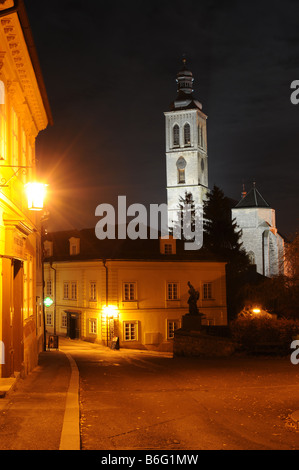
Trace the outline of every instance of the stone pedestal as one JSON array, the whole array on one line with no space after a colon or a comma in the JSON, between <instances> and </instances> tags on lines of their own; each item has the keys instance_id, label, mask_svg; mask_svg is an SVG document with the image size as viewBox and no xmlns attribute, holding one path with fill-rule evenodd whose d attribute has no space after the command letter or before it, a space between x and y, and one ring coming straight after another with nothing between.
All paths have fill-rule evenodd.
<instances>
[{"instance_id":1,"label":"stone pedestal","mask_svg":"<svg viewBox=\"0 0 299 470\"><path fill-rule=\"evenodd\" d=\"M193 314L187 313L189 314L185 314L182 318L182 328L183 330L192 331L198 331L202 328L202 323L203 313Z\"/></svg>"}]
</instances>

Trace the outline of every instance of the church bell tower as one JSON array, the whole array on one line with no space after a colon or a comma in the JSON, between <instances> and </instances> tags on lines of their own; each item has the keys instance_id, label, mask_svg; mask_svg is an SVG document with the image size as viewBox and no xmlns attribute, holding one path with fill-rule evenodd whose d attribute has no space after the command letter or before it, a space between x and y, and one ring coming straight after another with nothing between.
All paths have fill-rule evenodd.
<instances>
[{"instance_id":1,"label":"church bell tower","mask_svg":"<svg viewBox=\"0 0 299 470\"><path fill-rule=\"evenodd\" d=\"M193 73L188 70L185 57L182 68L177 75L177 96L174 102L171 103L170 110L164 113L166 122L166 164L167 186L168 219L169 227L172 227L178 216L180 197L185 198L185 193L191 193L195 204L195 208L201 207L208 191L208 165L207 142L207 117L202 110L202 104L193 97Z\"/></svg>"}]
</instances>

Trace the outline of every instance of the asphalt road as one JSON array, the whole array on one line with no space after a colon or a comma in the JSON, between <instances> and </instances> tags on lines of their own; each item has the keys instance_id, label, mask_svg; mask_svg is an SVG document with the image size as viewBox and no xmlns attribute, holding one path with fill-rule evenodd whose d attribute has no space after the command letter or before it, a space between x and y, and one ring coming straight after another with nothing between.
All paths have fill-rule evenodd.
<instances>
[{"instance_id":1,"label":"asphalt road","mask_svg":"<svg viewBox=\"0 0 299 470\"><path fill-rule=\"evenodd\" d=\"M76 360L80 376L81 450L154 450L158 451L211 450L299 450L299 433L290 419L290 414L299 409L299 365L291 365L290 358L262 357L239 357L221 359L173 358L169 355L140 351L120 350L116 351L82 342L70 342L64 350Z\"/></svg>"}]
</instances>

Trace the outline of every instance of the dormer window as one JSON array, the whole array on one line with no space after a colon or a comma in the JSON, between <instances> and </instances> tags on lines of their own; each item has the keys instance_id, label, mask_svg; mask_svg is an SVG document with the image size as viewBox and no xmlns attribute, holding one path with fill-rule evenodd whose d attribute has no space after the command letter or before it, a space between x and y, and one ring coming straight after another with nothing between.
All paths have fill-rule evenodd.
<instances>
[{"instance_id":1,"label":"dormer window","mask_svg":"<svg viewBox=\"0 0 299 470\"><path fill-rule=\"evenodd\" d=\"M78 255L80 252L80 238L77 238L73 237L69 239L70 247L70 254L71 256Z\"/></svg>"},{"instance_id":2,"label":"dormer window","mask_svg":"<svg viewBox=\"0 0 299 470\"><path fill-rule=\"evenodd\" d=\"M186 123L184 126L184 145L186 146L190 146L191 144L191 132L189 123Z\"/></svg>"},{"instance_id":3,"label":"dormer window","mask_svg":"<svg viewBox=\"0 0 299 470\"><path fill-rule=\"evenodd\" d=\"M47 239L44 243L44 256L45 258L52 257L53 255L53 242L48 240Z\"/></svg>"},{"instance_id":4,"label":"dormer window","mask_svg":"<svg viewBox=\"0 0 299 470\"><path fill-rule=\"evenodd\" d=\"M163 254L167 255L170 254L176 254L176 239L172 237L174 236L171 236L167 237L161 237L160 240L160 253Z\"/></svg>"},{"instance_id":5,"label":"dormer window","mask_svg":"<svg viewBox=\"0 0 299 470\"><path fill-rule=\"evenodd\" d=\"M173 146L179 146L180 144L180 137L179 133L180 133L179 127L176 123L173 128Z\"/></svg>"}]
</instances>

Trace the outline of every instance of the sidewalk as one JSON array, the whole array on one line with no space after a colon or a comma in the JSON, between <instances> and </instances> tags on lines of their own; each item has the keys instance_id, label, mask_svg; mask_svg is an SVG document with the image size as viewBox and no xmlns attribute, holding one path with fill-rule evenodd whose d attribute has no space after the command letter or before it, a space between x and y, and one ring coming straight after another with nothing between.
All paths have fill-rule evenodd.
<instances>
[{"instance_id":1,"label":"sidewalk","mask_svg":"<svg viewBox=\"0 0 299 470\"><path fill-rule=\"evenodd\" d=\"M79 409L78 396L79 376L75 361L67 354L59 350L50 350L39 354L39 365L25 378L0 379L0 391L4 397L0 399L0 450L79 450L80 446L79 425Z\"/></svg>"}]
</instances>

